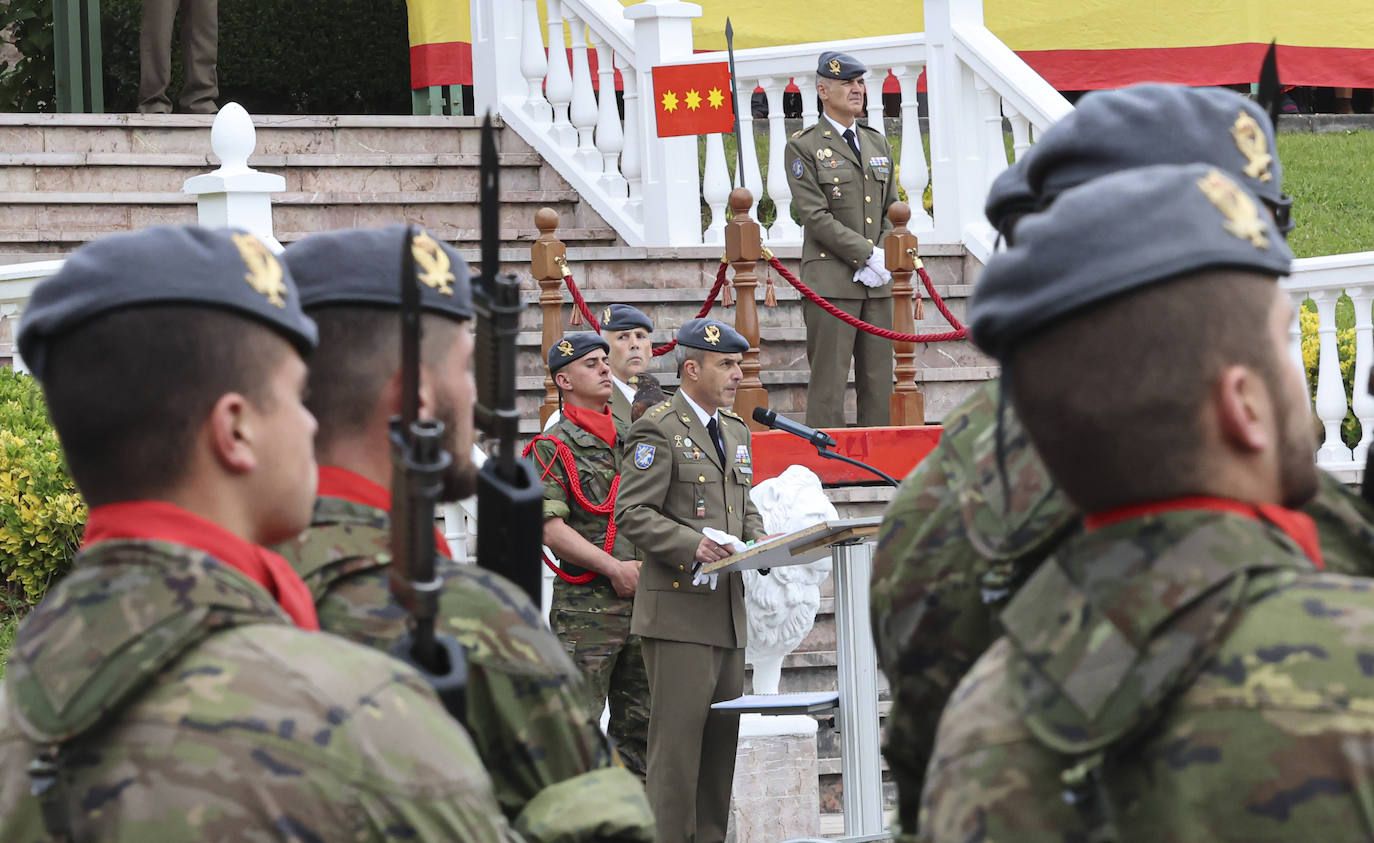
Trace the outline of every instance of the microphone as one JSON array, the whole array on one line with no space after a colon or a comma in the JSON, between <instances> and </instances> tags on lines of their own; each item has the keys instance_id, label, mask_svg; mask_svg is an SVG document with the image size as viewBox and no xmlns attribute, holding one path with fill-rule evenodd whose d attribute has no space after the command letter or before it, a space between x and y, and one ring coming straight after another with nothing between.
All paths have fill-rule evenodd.
<instances>
[{"instance_id":1,"label":"microphone","mask_svg":"<svg viewBox=\"0 0 1374 843\"><path fill-rule=\"evenodd\" d=\"M756 407L752 413L753 420L770 428L789 433L807 441L819 449L835 447L837 443L829 434L809 427L779 415L768 407Z\"/></svg>"}]
</instances>

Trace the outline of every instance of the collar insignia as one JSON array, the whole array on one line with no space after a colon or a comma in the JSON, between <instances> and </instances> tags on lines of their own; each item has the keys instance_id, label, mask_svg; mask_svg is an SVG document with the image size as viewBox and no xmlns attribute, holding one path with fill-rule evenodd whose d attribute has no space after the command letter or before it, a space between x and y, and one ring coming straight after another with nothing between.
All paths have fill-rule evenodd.
<instances>
[{"instance_id":1,"label":"collar insignia","mask_svg":"<svg viewBox=\"0 0 1374 843\"><path fill-rule=\"evenodd\" d=\"M284 297L289 291L283 280L283 272L280 264L259 238L252 234L231 234L232 239L240 254L248 270L245 280L254 291L264 296L273 305L279 308L285 308Z\"/></svg>"},{"instance_id":2,"label":"collar insignia","mask_svg":"<svg viewBox=\"0 0 1374 843\"><path fill-rule=\"evenodd\" d=\"M1270 168L1273 159L1267 150L1267 140L1263 131L1255 119L1245 111L1241 111L1230 131L1238 148L1248 162L1244 170L1245 174L1262 182L1270 182L1273 178Z\"/></svg>"},{"instance_id":3,"label":"collar insignia","mask_svg":"<svg viewBox=\"0 0 1374 843\"><path fill-rule=\"evenodd\" d=\"M1225 218L1224 227L1226 231L1240 239L1247 240L1258 249L1267 249L1270 244L1256 202L1233 181L1218 170L1214 169L1196 183L1200 190Z\"/></svg>"},{"instance_id":4,"label":"collar insignia","mask_svg":"<svg viewBox=\"0 0 1374 843\"><path fill-rule=\"evenodd\" d=\"M837 77L841 74L841 65L840 61L836 59L832 59L828 64L828 68L833 75Z\"/></svg>"},{"instance_id":5,"label":"collar insignia","mask_svg":"<svg viewBox=\"0 0 1374 843\"><path fill-rule=\"evenodd\" d=\"M452 296L455 277L450 270L451 262L448 256L439 245L427 232L421 231L412 239L412 253L416 262L422 270L418 275L418 280L443 295Z\"/></svg>"},{"instance_id":6,"label":"collar insignia","mask_svg":"<svg viewBox=\"0 0 1374 843\"><path fill-rule=\"evenodd\" d=\"M575 350L570 341L563 339L556 347L557 349L563 357L572 357Z\"/></svg>"},{"instance_id":7,"label":"collar insignia","mask_svg":"<svg viewBox=\"0 0 1374 843\"><path fill-rule=\"evenodd\" d=\"M704 336L705 341L713 345L718 345L720 341L721 337L719 328L714 325L709 325L705 327Z\"/></svg>"}]
</instances>

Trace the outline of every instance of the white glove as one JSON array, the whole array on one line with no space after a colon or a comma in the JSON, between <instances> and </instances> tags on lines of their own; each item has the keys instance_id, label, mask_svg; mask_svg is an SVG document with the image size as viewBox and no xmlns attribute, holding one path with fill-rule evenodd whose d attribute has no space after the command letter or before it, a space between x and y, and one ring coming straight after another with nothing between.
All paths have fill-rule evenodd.
<instances>
[{"instance_id":1,"label":"white glove","mask_svg":"<svg viewBox=\"0 0 1374 843\"><path fill-rule=\"evenodd\" d=\"M891 280L891 273L886 269L885 262L885 251L879 247L875 247L873 253L867 261L866 266L873 270L876 275L885 283Z\"/></svg>"},{"instance_id":2,"label":"white glove","mask_svg":"<svg viewBox=\"0 0 1374 843\"><path fill-rule=\"evenodd\" d=\"M870 288L882 287L887 281L880 275L869 265L866 264L855 273L853 280L858 283Z\"/></svg>"},{"instance_id":3,"label":"white glove","mask_svg":"<svg viewBox=\"0 0 1374 843\"><path fill-rule=\"evenodd\" d=\"M694 576L692 583L693 586L698 586L709 583L710 589L714 591L717 587L718 573L705 574L701 573L699 567Z\"/></svg>"}]
</instances>

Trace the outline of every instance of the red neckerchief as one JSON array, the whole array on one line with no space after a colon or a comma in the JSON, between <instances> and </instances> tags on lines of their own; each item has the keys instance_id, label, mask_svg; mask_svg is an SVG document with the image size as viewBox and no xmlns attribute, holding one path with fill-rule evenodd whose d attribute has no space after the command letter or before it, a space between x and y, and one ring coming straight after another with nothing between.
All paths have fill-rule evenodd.
<instances>
[{"instance_id":1,"label":"red neckerchief","mask_svg":"<svg viewBox=\"0 0 1374 843\"><path fill-rule=\"evenodd\" d=\"M322 497L339 498L350 502L383 510L390 513L391 497L389 490L365 477L354 472L335 466L319 465L317 494ZM448 558L452 558L451 550L441 531L436 527L434 531L436 551Z\"/></svg>"},{"instance_id":2,"label":"red neckerchief","mask_svg":"<svg viewBox=\"0 0 1374 843\"><path fill-rule=\"evenodd\" d=\"M240 572L264 588L301 629L316 630L320 628L312 595L302 578L282 556L238 536L218 525L171 503L147 500L101 505L90 510L83 538L83 550L103 541L117 539L141 539L165 541L200 550Z\"/></svg>"},{"instance_id":3,"label":"red neckerchief","mask_svg":"<svg viewBox=\"0 0 1374 843\"><path fill-rule=\"evenodd\" d=\"M1202 496L1193 496L1173 499L1129 505L1084 516L1083 522L1086 530L1090 532L1123 521L1161 513L1192 510L1223 512L1270 523L1290 537L1304 552L1319 571L1325 569L1315 522L1304 513L1272 504L1253 504L1232 499Z\"/></svg>"},{"instance_id":4,"label":"red neckerchief","mask_svg":"<svg viewBox=\"0 0 1374 843\"><path fill-rule=\"evenodd\" d=\"M609 447L614 447L617 435L614 420L608 403L600 413L594 411L569 404L564 404L562 414L580 428L604 441Z\"/></svg>"}]
</instances>

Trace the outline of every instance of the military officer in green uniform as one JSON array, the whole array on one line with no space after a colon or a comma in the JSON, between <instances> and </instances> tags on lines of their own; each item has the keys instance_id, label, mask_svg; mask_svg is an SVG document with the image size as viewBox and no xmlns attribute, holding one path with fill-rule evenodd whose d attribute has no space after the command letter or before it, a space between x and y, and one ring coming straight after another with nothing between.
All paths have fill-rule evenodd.
<instances>
[{"instance_id":1,"label":"military officer in green uniform","mask_svg":"<svg viewBox=\"0 0 1374 843\"><path fill-rule=\"evenodd\" d=\"M702 575L700 566L726 558L732 551L703 535L708 526L748 542L763 536L763 522L749 495L754 477L749 427L729 409L742 376L740 363L749 343L730 327L714 319L700 318L686 322L677 333L681 387L673 398L648 410L633 426L625 446L625 466L614 515L619 531L645 553L636 596L631 630L642 636L652 698L648 755L648 790L661 842L719 843L725 839L738 734L738 716L709 709L712 703L742 694L747 628L740 573Z\"/></svg>"},{"instance_id":2,"label":"military officer in green uniform","mask_svg":"<svg viewBox=\"0 0 1374 843\"><path fill-rule=\"evenodd\" d=\"M627 432L631 423L630 406L634 399L639 375L643 373L652 359L651 335L654 325L647 315L633 306L617 303L606 307L603 312L600 327L601 337L607 342L609 350L608 360L614 387L610 400L611 412L622 435Z\"/></svg>"},{"instance_id":3,"label":"military officer in green uniform","mask_svg":"<svg viewBox=\"0 0 1374 843\"><path fill-rule=\"evenodd\" d=\"M833 51L821 54L817 68L817 91L823 106L821 120L790 138L785 156L795 208L804 230L801 282L845 312L879 327L891 328L893 315L890 276L884 265L882 238L892 229L885 213L898 196L891 149L881 127L862 126L856 121L864 112L866 66L851 56ZM803 305L811 377L808 384L806 423L816 428L844 426L844 392L852 357L854 365L858 425L881 426L889 424L893 374L892 345L887 340L862 332L806 300Z\"/></svg>"},{"instance_id":4,"label":"military officer in green uniform","mask_svg":"<svg viewBox=\"0 0 1374 843\"><path fill-rule=\"evenodd\" d=\"M585 331L563 336L549 351L548 368L560 392L562 416L549 432L536 438L532 446L544 486L544 544L556 554L561 564L554 583L549 623L586 680L586 710L598 714L610 703L608 732L628 769L645 778L650 696L640 637L631 633L631 617L641 564L637 549L613 526L616 480L621 468L621 429L607 404L616 392L605 338Z\"/></svg>"},{"instance_id":5,"label":"military officer in green uniform","mask_svg":"<svg viewBox=\"0 0 1374 843\"><path fill-rule=\"evenodd\" d=\"M457 252L425 231L394 225L383 229L338 231L313 235L290 246L283 257L300 284L302 307L319 324L320 348L312 360L309 405L318 418L319 494L309 529L278 548L310 586L325 630L387 652L406 630L407 617L388 587L391 451L387 433L390 418L400 412L400 254L410 249L421 286L422 327L419 414L444 422L453 462L443 477L442 501L457 501L475 491L475 472L470 456L473 441L472 302L467 266ZM442 536L437 536L437 572L444 584L439 600L438 629L454 636L467 655L466 721L496 785L497 798L519 833L532 840L652 840L653 826L641 783L616 763L592 712L586 710L583 680L528 598L506 579L486 569L452 561Z\"/></svg>"},{"instance_id":6,"label":"military officer in green uniform","mask_svg":"<svg viewBox=\"0 0 1374 843\"><path fill-rule=\"evenodd\" d=\"M1211 163L1136 168L1095 179L1061 194L1047 211L1026 216L1017 226L1015 246L989 260L969 311L974 341L1003 364L1009 396L1031 441L1064 494L1083 515L1080 533L1063 541L1008 602L999 619L1005 631L957 687L945 711L925 785L919 831L922 840L1293 840L1323 828L1343 839L1369 839L1374 689L1368 654L1374 645L1374 597L1366 579L1323 572L1325 557L1313 519L1294 509L1318 491L1309 400L1302 375L1286 352L1294 305L1274 281L1289 271L1291 253L1257 196Z\"/></svg>"},{"instance_id":7,"label":"military officer in green uniform","mask_svg":"<svg viewBox=\"0 0 1374 843\"><path fill-rule=\"evenodd\" d=\"M514 840L472 743L416 671L377 651L320 632L309 590L284 559L264 548L305 528L315 490L314 420L303 404L307 355L316 344L316 327L303 313L290 275L256 235L167 226L96 240L71 254L57 275L37 285L17 337L21 354L41 383L71 472L91 508L82 546L71 569L21 623L9 657L0 720L0 840Z\"/></svg>"}]
</instances>

